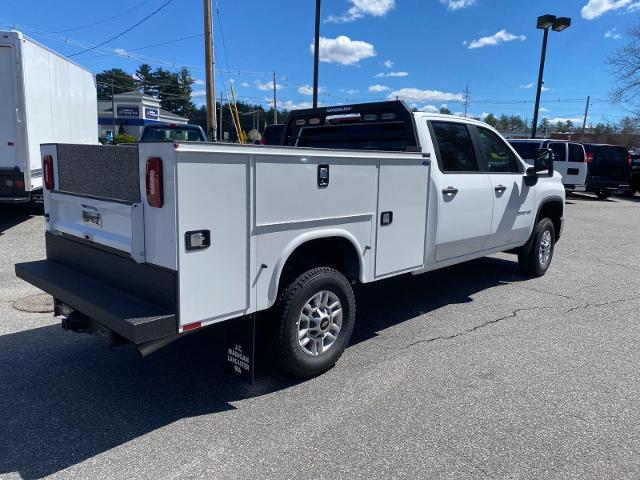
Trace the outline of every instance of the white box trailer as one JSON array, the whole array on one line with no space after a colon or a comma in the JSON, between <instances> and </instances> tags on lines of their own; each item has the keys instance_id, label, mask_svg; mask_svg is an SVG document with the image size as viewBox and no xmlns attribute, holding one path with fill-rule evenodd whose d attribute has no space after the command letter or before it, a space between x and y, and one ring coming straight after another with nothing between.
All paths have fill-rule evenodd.
<instances>
[{"instance_id":1,"label":"white box trailer","mask_svg":"<svg viewBox=\"0 0 640 480\"><path fill-rule=\"evenodd\" d=\"M16 203L27 202L36 196L41 196L43 182L40 144L52 142L66 142L82 144L97 144L97 99L95 79L92 73L17 31L0 31L0 203Z\"/></svg>"},{"instance_id":2,"label":"white box trailer","mask_svg":"<svg viewBox=\"0 0 640 480\"><path fill-rule=\"evenodd\" d=\"M47 259L15 265L17 275L54 296L56 313L66 317L62 326L70 330L101 333L117 343L132 342L144 355L202 327L247 316L266 311L278 321L259 341L277 346L281 367L297 376L311 376L332 367L346 346L354 327L356 308L351 283L369 283L405 273L421 273L502 251L518 253L522 269L535 277L546 273L562 228L565 196L559 173L553 172L550 151L543 150L536 167L529 167L496 131L480 121L452 116L410 112L401 101L292 111L280 147L187 142L140 143L137 148L52 144L41 147L47 179L44 193ZM230 344L227 360L243 371L253 362L251 342Z\"/></svg>"}]
</instances>

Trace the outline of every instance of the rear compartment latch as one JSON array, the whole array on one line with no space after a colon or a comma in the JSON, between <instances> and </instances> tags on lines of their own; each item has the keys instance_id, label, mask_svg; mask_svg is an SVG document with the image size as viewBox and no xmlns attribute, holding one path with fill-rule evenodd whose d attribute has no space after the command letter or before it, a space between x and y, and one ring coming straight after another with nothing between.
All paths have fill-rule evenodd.
<instances>
[{"instance_id":1,"label":"rear compartment latch","mask_svg":"<svg viewBox=\"0 0 640 480\"><path fill-rule=\"evenodd\" d=\"M210 245L210 230L199 230L197 231L187 231L185 234L185 246L187 251L202 250L208 248Z\"/></svg>"}]
</instances>

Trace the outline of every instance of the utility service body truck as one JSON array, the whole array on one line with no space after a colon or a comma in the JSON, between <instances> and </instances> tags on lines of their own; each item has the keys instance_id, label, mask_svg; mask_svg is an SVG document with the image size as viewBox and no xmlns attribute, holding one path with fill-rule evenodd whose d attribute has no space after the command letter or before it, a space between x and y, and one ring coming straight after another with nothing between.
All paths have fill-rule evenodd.
<instances>
[{"instance_id":1,"label":"utility service body truck","mask_svg":"<svg viewBox=\"0 0 640 480\"><path fill-rule=\"evenodd\" d=\"M303 378L323 372L335 363L349 342L356 316L353 282L367 283L406 273L421 273L502 251L517 252L522 269L535 277L546 273L563 226L564 189L549 150L540 150L536 167L529 167L495 130L479 121L451 116L410 112L401 101L292 111L279 146L228 145L212 143L142 143L136 148L52 144L42 146L45 177L46 260L16 265L17 275L54 296L57 314L63 315L66 329L104 334L116 343L132 342L144 355L207 325L270 310L266 317L280 325L272 330L282 368ZM229 351L229 360L246 368L247 352Z\"/></svg>"},{"instance_id":2,"label":"utility service body truck","mask_svg":"<svg viewBox=\"0 0 640 480\"><path fill-rule=\"evenodd\" d=\"M42 196L42 168L40 152L40 144L50 142L62 142L88 144L98 144L96 84L92 73L16 31L0 31L0 203L24 203Z\"/></svg>"}]
</instances>

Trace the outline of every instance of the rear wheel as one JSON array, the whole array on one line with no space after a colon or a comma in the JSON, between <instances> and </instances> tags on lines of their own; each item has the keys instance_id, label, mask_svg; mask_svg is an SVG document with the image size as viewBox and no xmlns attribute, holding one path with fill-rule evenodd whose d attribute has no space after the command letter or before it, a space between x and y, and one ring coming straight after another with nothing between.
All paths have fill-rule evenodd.
<instances>
[{"instance_id":1,"label":"rear wheel","mask_svg":"<svg viewBox=\"0 0 640 480\"><path fill-rule=\"evenodd\" d=\"M530 249L528 253L522 253L518 255L519 266L522 272L533 277L539 277L544 275L550 266L554 251L555 243L555 228L553 223L549 218L544 218L538 222L533 233L533 241Z\"/></svg>"},{"instance_id":2,"label":"rear wheel","mask_svg":"<svg viewBox=\"0 0 640 480\"><path fill-rule=\"evenodd\" d=\"M288 285L280 295L276 309L276 314L279 321L278 355L280 368L288 373L301 378L309 378L324 372L334 366L344 351L351 337L355 322L355 299L349 280L341 273L329 267L319 267L305 272Z\"/></svg>"},{"instance_id":3,"label":"rear wheel","mask_svg":"<svg viewBox=\"0 0 640 480\"><path fill-rule=\"evenodd\" d=\"M597 197L602 200L609 198L611 195L611 193L607 191L603 190L600 190L596 192Z\"/></svg>"},{"instance_id":4,"label":"rear wheel","mask_svg":"<svg viewBox=\"0 0 640 480\"><path fill-rule=\"evenodd\" d=\"M625 197L634 197L636 192L636 190L634 187L630 187L630 188L624 190L622 194Z\"/></svg>"}]
</instances>

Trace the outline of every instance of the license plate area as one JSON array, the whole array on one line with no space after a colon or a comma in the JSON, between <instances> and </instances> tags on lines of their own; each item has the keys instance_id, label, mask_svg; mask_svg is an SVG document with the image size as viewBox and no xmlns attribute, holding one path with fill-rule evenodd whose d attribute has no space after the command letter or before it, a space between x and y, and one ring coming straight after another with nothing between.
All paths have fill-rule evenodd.
<instances>
[{"instance_id":1,"label":"license plate area","mask_svg":"<svg viewBox=\"0 0 640 480\"><path fill-rule=\"evenodd\" d=\"M100 213L83 210L82 213L82 219L84 223L95 227L102 228L102 217Z\"/></svg>"}]
</instances>

